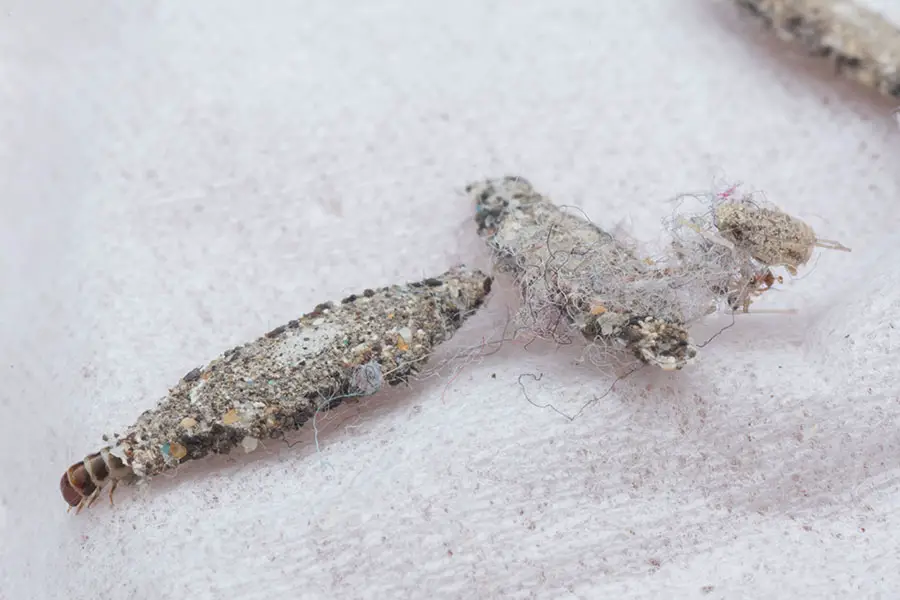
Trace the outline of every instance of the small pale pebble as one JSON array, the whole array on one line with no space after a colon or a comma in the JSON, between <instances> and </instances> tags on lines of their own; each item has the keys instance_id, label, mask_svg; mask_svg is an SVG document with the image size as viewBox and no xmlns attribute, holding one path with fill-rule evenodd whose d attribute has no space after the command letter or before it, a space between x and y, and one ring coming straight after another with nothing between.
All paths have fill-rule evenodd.
<instances>
[{"instance_id":1,"label":"small pale pebble","mask_svg":"<svg viewBox=\"0 0 900 600\"><path fill-rule=\"evenodd\" d=\"M247 436L242 439L241 445L245 453L250 453L256 450L259 442L258 439L250 436Z\"/></svg>"},{"instance_id":2,"label":"small pale pebble","mask_svg":"<svg viewBox=\"0 0 900 600\"><path fill-rule=\"evenodd\" d=\"M185 429L189 429L197 425L197 421L190 417L186 417L180 422L180 426Z\"/></svg>"}]
</instances>

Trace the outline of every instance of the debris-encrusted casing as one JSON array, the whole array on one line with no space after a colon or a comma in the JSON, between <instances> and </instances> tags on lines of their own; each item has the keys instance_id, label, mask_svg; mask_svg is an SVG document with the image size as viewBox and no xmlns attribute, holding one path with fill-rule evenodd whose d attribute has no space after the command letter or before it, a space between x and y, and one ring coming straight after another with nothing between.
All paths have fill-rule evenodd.
<instances>
[{"instance_id":1,"label":"debris-encrusted casing","mask_svg":"<svg viewBox=\"0 0 900 600\"><path fill-rule=\"evenodd\" d=\"M810 54L829 58L844 77L875 89L889 97L900 98L900 28L879 14L860 5L860 0L736 0L737 3L764 21L781 38L797 42Z\"/></svg>"},{"instance_id":2,"label":"debris-encrusted casing","mask_svg":"<svg viewBox=\"0 0 900 600\"><path fill-rule=\"evenodd\" d=\"M715 212L717 229L724 238L744 249L756 260L769 267L782 266L794 271L810 260L817 241L815 231L807 224L799 219L781 211L744 203L720 203Z\"/></svg>"},{"instance_id":3,"label":"debris-encrusted casing","mask_svg":"<svg viewBox=\"0 0 900 600\"><path fill-rule=\"evenodd\" d=\"M257 440L282 436L284 432L301 426L319 411L338 405L343 398L372 394L385 382L392 385L405 381L425 363L437 344L449 338L484 300L490 290L491 278L479 271L456 268L436 277L403 286L395 285L350 296L337 304L329 302L250 343L233 348L206 365L188 372L156 407L143 413L110 451L122 457L137 477L151 477L188 460L201 458L210 453L227 453L239 445L254 449Z\"/></svg>"},{"instance_id":4,"label":"debris-encrusted casing","mask_svg":"<svg viewBox=\"0 0 900 600\"><path fill-rule=\"evenodd\" d=\"M590 341L611 341L623 346L641 361L667 370L680 369L695 358L698 350L691 342L677 303L660 297L671 295L671 291L653 268L606 232L587 220L564 211L533 189L528 181L520 177L511 176L471 183L466 189L475 204L478 233L494 251L496 266L515 275L523 297L522 319L531 331L553 337L573 326Z\"/></svg>"}]
</instances>

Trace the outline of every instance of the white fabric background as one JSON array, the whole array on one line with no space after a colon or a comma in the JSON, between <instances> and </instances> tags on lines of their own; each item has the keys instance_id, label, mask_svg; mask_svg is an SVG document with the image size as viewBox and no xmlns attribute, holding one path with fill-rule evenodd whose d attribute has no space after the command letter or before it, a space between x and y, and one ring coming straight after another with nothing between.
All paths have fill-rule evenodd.
<instances>
[{"instance_id":1,"label":"white fabric background","mask_svg":"<svg viewBox=\"0 0 900 600\"><path fill-rule=\"evenodd\" d=\"M323 1L73 3L7 0L0 16L0 282L0 473L0 599L195 598L899 598L900 408L894 347L900 342L900 271L897 267L900 134L887 101L834 78L830 70L774 41L727 3L700 0L379 2ZM579 352L511 346L450 378L426 380L338 410L323 421L318 456L307 431L293 450L272 441L254 455L205 460L80 516L67 515L57 487L62 470L150 408L185 371L321 303L367 287L425 277L458 262L486 264L461 187L474 178L520 173L559 202L579 205L598 223L650 239L677 192L708 189L716 176L742 181L855 251L824 254L811 274L758 305L800 309L798 316L747 316L704 351L702 364L677 374L640 373L571 422L527 403L516 381L521 372L544 373L540 382L526 380L531 398L571 411L611 383L575 361ZM501 320L512 297L502 290L453 343L472 343Z\"/></svg>"}]
</instances>

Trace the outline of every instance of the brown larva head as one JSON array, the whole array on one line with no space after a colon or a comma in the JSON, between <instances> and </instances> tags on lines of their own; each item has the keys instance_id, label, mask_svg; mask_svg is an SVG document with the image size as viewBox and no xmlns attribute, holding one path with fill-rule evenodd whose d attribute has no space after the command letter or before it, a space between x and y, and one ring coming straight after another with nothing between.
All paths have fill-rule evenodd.
<instances>
[{"instance_id":1,"label":"brown larva head","mask_svg":"<svg viewBox=\"0 0 900 600\"><path fill-rule=\"evenodd\" d=\"M85 496L89 495L94 491L95 487L82 461L69 467L60 482L61 493L66 501L70 506L77 506Z\"/></svg>"},{"instance_id":2,"label":"brown larva head","mask_svg":"<svg viewBox=\"0 0 900 600\"><path fill-rule=\"evenodd\" d=\"M66 502L71 506L77 506L83 498L72 485L69 479L68 472L64 472L62 476L60 483L61 492Z\"/></svg>"}]
</instances>

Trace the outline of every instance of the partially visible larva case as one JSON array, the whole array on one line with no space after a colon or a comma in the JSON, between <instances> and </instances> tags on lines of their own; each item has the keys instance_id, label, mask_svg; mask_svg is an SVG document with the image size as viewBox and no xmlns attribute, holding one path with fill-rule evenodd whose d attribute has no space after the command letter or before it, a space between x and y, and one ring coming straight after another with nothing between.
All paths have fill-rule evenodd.
<instances>
[{"instance_id":1,"label":"partially visible larva case","mask_svg":"<svg viewBox=\"0 0 900 600\"><path fill-rule=\"evenodd\" d=\"M831 60L841 75L876 90L888 97L900 98L900 28L881 15L860 5L859 0L734 0L742 7L760 19L781 38L797 43L810 54Z\"/></svg>"}]
</instances>

